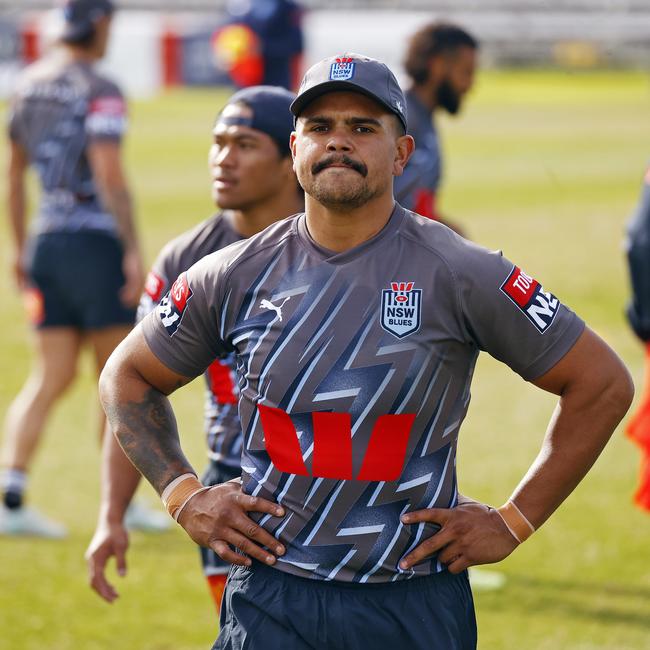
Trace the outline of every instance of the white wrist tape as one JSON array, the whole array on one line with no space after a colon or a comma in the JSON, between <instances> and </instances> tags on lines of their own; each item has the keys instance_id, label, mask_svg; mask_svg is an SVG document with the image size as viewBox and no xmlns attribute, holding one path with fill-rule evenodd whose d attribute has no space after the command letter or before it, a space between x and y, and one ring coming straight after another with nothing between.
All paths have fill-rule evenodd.
<instances>
[{"instance_id":1,"label":"white wrist tape","mask_svg":"<svg viewBox=\"0 0 650 650\"><path fill-rule=\"evenodd\" d=\"M176 478L167 485L161 494L161 498L165 507L170 515L177 521L181 511L193 496L207 488L202 485L194 473L186 473Z\"/></svg>"},{"instance_id":2,"label":"white wrist tape","mask_svg":"<svg viewBox=\"0 0 650 650\"><path fill-rule=\"evenodd\" d=\"M509 500L504 505L497 509L498 514L500 515L506 526L517 542L522 543L535 532L535 528L528 520L519 509L514 502Z\"/></svg>"}]
</instances>

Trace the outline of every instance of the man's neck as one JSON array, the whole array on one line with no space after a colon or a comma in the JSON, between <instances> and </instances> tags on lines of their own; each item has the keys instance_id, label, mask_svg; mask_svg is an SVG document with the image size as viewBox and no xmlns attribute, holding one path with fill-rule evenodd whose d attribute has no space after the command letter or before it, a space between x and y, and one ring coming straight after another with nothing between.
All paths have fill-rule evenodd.
<instances>
[{"instance_id":1,"label":"man's neck","mask_svg":"<svg viewBox=\"0 0 650 650\"><path fill-rule=\"evenodd\" d=\"M326 249L336 252L344 252L353 248L372 238L382 230L389 220L394 208L394 200L391 192L387 192L357 209L345 211L337 211L324 206L306 194L306 222L308 231L315 242Z\"/></svg>"},{"instance_id":2,"label":"man's neck","mask_svg":"<svg viewBox=\"0 0 650 650\"><path fill-rule=\"evenodd\" d=\"M428 85L415 85L410 88L410 92L417 97L421 104L425 106L432 114L437 107L437 102L436 102L434 89Z\"/></svg>"},{"instance_id":3,"label":"man's neck","mask_svg":"<svg viewBox=\"0 0 650 650\"><path fill-rule=\"evenodd\" d=\"M69 62L91 64L97 60L97 55L92 48L87 49L85 48L81 48L69 45L63 45L63 55Z\"/></svg>"},{"instance_id":4,"label":"man's neck","mask_svg":"<svg viewBox=\"0 0 650 650\"><path fill-rule=\"evenodd\" d=\"M243 210L232 210L234 229L242 236L247 238L262 231L270 225L293 214L304 211L304 204L302 198L298 193L295 187L290 187L290 191L277 195L270 200Z\"/></svg>"}]
</instances>

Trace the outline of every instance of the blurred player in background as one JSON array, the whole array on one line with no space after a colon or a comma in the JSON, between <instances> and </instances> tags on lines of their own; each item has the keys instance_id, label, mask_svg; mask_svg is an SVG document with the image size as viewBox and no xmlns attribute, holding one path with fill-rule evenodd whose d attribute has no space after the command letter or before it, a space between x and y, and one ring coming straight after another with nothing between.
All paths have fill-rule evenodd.
<instances>
[{"instance_id":1,"label":"blurred player in background","mask_svg":"<svg viewBox=\"0 0 650 650\"><path fill-rule=\"evenodd\" d=\"M216 31L213 37L213 48L217 64L227 71L236 87L244 87L261 84L279 86L289 89L295 89L300 79L303 47L302 17L303 9L292 0L230 0L225 4L229 20Z\"/></svg>"},{"instance_id":2,"label":"blurred player in background","mask_svg":"<svg viewBox=\"0 0 650 650\"><path fill-rule=\"evenodd\" d=\"M64 31L56 51L27 68L19 79L10 107L9 130L8 209L13 239L13 271L18 288L23 292L34 331L36 359L30 377L7 411L2 459L5 468L2 473L3 502L0 512L0 534L28 534L49 537L64 537L66 528L23 504L28 472L52 406L74 379L82 342L89 342L93 350L98 374L113 349L131 329L143 280L143 274L130 194L121 161L121 141L126 125L126 105L119 87L94 71L93 64L105 55L114 5L108 0L71 0L64 5ZM27 237L26 173L30 166L35 169L42 192L32 227L31 237Z\"/></svg>"},{"instance_id":3,"label":"blurred player in background","mask_svg":"<svg viewBox=\"0 0 650 650\"><path fill-rule=\"evenodd\" d=\"M100 379L101 399L115 432L130 458L159 492L170 513L199 545L209 546L234 564L226 588L216 649L348 648L353 649L471 650L477 646L474 607L466 568L504 559L555 511L591 467L631 402L633 390L628 373L616 354L568 308L502 255L477 247L434 221L405 210L393 200L393 177L401 173L415 145L407 130L403 95L393 75L384 64L360 55L346 54L320 61L307 72L292 108L297 120L291 143L295 171L305 192L305 212L272 225L263 232L202 259L176 280L170 292L113 353ZM537 457L505 505L497 509L458 496L456 454L459 432L469 405L471 380L479 351L486 350L536 386L560 397ZM205 488L183 453L167 395L200 374L223 353L235 354L240 390L239 409L243 434L241 481Z\"/></svg>"},{"instance_id":4,"label":"blurred player in background","mask_svg":"<svg viewBox=\"0 0 650 650\"><path fill-rule=\"evenodd\" d=\"M409 39L404 64L405 70L412 84L405 94L409 121L409 134L415 138L416 149L403 174L395 179L395 198L402 206L427 217L441 221L457 230L457 226L441 216L438 205L438 191L442 174L442 156L435 121L435 111L443 110L455 116L460 110L464 96L472 87L477 64L478 46L477 40L460 27L451 24L435 22L422 28Z\"/></svg>"},{"instance_id":5,"label":"blurred player in background","mask_svg":"<svg viewBox=\"0 0 650 650\"><path fill-rule=\"evenodd\" d=\"M635 502L646 511L650 511L650 167L648 167L644 179L641 197L629 225L626 245L632 292L632 297L627 310L628 319L633 330L645 347L645 361L646 367L644 390L634 415L628 423L626 432L641 448L642 456L639 485L635 495Z\"/></svg>"},{"instance_id":6,"label":"blurred player in background","mask_svg":"<svg viewBox=\"0 0 650 650\"><path fill-rule=\"evenodd\" d=\"M219 115L213 129L214 142L209 151L209 166L212 178L212 198L221 210L214 216L168 243L162 250L149 274L138 312L138 320L144 318L167 292L176 278L204 256L257 233L275 221L304 209L304 196L292 168L289 143L293 122L289 107L295 95L279 87L258 86L242 90L233 95ZM140 479L140 474L133 466L125 467L119 462L123 454L116 440L110 435L104 443L102 502L97 530L87 552L87 558L91 584L100 596L112 603L118 594L105 577L106 562L115 555L119 572L124 573L128 538L123 523L124 512ZM242 435L237 406L239 390L235 376L234 359L231 355L210 365L206 372L205 424L210 465L202 480L207 485L216 485L240 476ZM203 567L216 605L219 610L229 566L213 550L201 548Z\"/></svg>"}]
</instances>

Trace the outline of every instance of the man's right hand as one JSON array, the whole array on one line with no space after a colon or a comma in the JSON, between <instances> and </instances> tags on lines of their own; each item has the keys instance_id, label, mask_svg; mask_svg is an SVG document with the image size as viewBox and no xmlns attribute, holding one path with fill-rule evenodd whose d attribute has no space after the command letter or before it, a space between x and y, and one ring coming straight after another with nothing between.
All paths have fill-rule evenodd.
<instances>
[{"instance_id":1,"label":"man's right hand","mask_svg":"<svg viewBox=\"0 0 650 650\"><path fill-rule=\"evenodd\" d=\"M284 510L280 505L259 497L252 497L242 492L240 479L235 479L202 492L193 497L182 510L178 522L195 542L201 546L213 549L223 560L233 564L251 566L251 557L267 565L275 564L276 556L284 555L285 549L283 545L248 516L248 512L266 513L276 517L284 517ZM242 552L237 552L230 547L234 547Z\"/></svg>"},{"instance_id":2,"label":"man's right hand","mask_svg":"<svg viewBox=\"0 0 650 650\"><path fill-rule=\"evenodd\" d=\"M111 604L119 595L113 586L106 578L105 572L107 563L111 557L115 557L118 576L126 576L126 554L129 542L127 531L123 523L110 523L99 521L95 533L85 554L89 576L89 581L92 588L102 598Z\"/></svg>"}]
</instances>

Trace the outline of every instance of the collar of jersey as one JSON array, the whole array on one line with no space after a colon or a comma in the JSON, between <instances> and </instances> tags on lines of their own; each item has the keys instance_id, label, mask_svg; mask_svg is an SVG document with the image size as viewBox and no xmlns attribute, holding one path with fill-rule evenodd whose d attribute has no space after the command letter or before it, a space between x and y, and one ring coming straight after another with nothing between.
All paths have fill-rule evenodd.
<instances>
[{"instance_id":1,"label":"collar of jersey","mask_svg":"<svg viewBox=\"0 0 650 650\"><path fill-rule=\"evenodd\" d=\"M408 90L405 94L407 101L407 107L409 115L413 118L412 120L413 128L409 128L409 133L422 129L422 125L430 126L435 132L435 124L431 112L422 102L419 98L412 90ZM411 126L411 121L409 123Z\"/></svg>"},{"instance_id":2,"label":"collar of jersey","mask_svg":"<svg viewBox=\"0 0 650 650\"><path fill-rule=\"evenodd\" d=\"M305 213L301 214L297 220L297 236L305 248L310 252L315 254L323 260L333 264L343 264L353 260L369 251L381 246L384 242L389 241L399 228L404 217L405 211L399 204L395 203L394 208L388 221L379 233L354 248L339 253L323 247L314 241L307 229Z\"/></svg>"}]
</instances>

